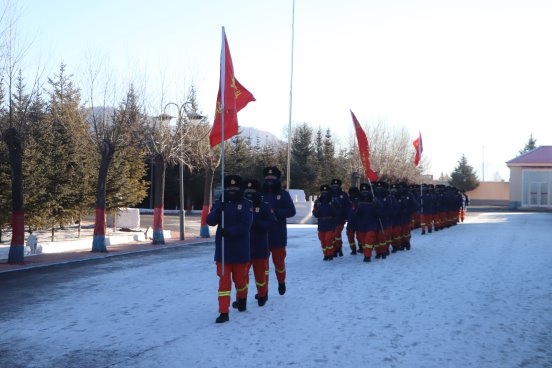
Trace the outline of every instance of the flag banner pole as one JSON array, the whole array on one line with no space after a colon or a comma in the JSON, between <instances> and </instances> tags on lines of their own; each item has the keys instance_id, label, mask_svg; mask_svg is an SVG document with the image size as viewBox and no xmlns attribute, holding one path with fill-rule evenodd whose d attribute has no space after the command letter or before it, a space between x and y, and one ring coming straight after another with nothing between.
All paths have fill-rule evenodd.
<instances>
[{"instance_id":1,"label":"flag banner pole","mask_svg":"<svg viewBox=\"0 0 552 368\"><path fill-rule=\"evenodd\" d=\"M414 140L413 144L416 150L414 161L415 166L418 166L421 160L421 156L423 151L423 145L422 140L421 133L419 130L419 135L417 139ZM423 177L421 177L420 184L420 206L421 204L420 213L422 217L424 213L423 204Z\"/></svg>"},{"instance_id":2,"label":"flag banner pole","mask_svg":"<svg viewBox=\"0 0 552 368\"><path fill-rule=\"evenodd\" d=\"M239 83L234 74L233 65L225 32L225 28L223 25L222 30L222 41L220 65L220 82L214 121L209 137L209 141L211 148L221 143L221 180L222 184L221 203L221 229L225 228L225 214L224 207L225 197L224 193L225 159L225 140L238 134L238 127L237 112L244 108L250 101L255 101L255 97L243 86ZM223 235L221 240L222 254L222 272L224 275L224 269L225 259L224 254L225 244Z\"/></svg>"},{"instance_id":3,"label":"flag banner pole","mask_svg":"<svg viewBox=\"0 0 552 368\"><path fill-rule=\"evenodd\" d=\"M295 1L293 0L292 7L292 24L291 55L291 65L290 80L289 103L289 108L288 131L288 143L287 160L286 187L289 192L290 186L291 157L291 148L292 114L292 103L293 79L294 57L294 27Z\"/></svg>"},{"instance_id":4,"label":"flag banner pole","mask_svg":"<svg viewBox=\"0 0 552 368\"><path fill-rule=\"evenodd\" d=\"M224 235L225 221L225 213L224 209L225 203L224 186L225 164L225 139L224 135L225 129L225 98L226 64L225 56L226 52L225 48L226 45L225 29L223 25L222 30L222 40L220 70L220 80L221 102L221 109L222 113L221 120L221 132L222 136L221 145L221 181L222 185L221 202L222 209L221 216L221 225L223 232L221 237L222 257L222 274L224 277L225 267L225 239Z\"/></svg>"}]
</instances>

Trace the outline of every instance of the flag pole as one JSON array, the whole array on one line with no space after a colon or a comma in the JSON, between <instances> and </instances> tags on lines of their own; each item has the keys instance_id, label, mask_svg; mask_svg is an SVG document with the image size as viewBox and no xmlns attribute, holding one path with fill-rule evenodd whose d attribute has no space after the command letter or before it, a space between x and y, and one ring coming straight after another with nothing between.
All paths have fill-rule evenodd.
<instances>
[{"instance_id":1,"label":"flag pole","mask_svg":"<svg viewBox=\"0 0 552 368\"><path fill-rule=\"evenodd\" d=\"M287 162L286 187L289 192L290 186L290 167L291 145L291 136L292 114L292 100L293 78L294 52L294 18L295 0L292 0L292 32L291 49L291 66L290 81L289 104L289 110L288 133L288 143Z\"/></svg>"},{"instance_id":2,"label":"flag pole","mask_svg":"<svg viewBox=\"0 0 552 368\"><path fill-rule=\"evenodd\" d=\"M226 65L225 54L226 54L225 29L222 25L222 38L221 57L220 80L221 102L221 135L222 133L221 142L221 181L222 185L221 202L222 209L221 216L221 226L224 231L225 225L224 203L225 201L224 189L225 190L224 184L225 166L225 139L224 135L225 131L225 84ZM224 232L221 237L222 257L222 275L224 275L225 261L225 243Z\"/></svg>"}]
</instances>

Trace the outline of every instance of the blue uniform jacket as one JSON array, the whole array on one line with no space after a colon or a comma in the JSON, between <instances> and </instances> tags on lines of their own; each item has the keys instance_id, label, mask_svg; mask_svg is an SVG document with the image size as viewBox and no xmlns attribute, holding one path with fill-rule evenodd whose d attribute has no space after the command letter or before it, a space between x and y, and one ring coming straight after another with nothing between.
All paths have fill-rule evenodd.
<instances>
[{"instance_id":1,"label":"blue uniform jacket","mask_svg":"<svg viewBox=\"0 0 552 368\"><path fill-rule=\"evenodd\" d=\"M337 193L333 193L332 195L332 199L340 201L340 206L341 208L340 213L337 214L337 223L340 225L344 225L348 218L351 207L351 202L349 197L347 193L341 190Z\"/></svg>"},{"instance_id":2,"label":"blue uniform jacket","mask_svg":"<svg viewBox=\"0 0 552 368\"><path fill-rule=\"evenodd\" d=\"M381 219L381 215L383 211L383 207L381 202L375 197L371 202L360 200L359 199L358 206L356 213L357 217L357 230L360 232L377 231L381 230L382 224Z\"/></svg>"},{"instance_id":3,"label":"blue uniform jacket","mask_svg":"<svg viewBox=\"0 0 552 368\"><path fill-rule=\"evenodd\" d=\"M357 231L358 227L358 219L357 212L359 204L359 199L357 198L350 198L350 200L351 206L349 207L347 221L347 230L352 231Z\"/></svg>"},{"instance_id":4,"label":"blue uniform jacket","mask_svg":"<svg viewBox=\"0 0 552 368\"><path fill-rule=\"evenodd\" d=\"M272 209L268 203L261 201L259 206L253 206L253 222L250 233L251 259L260 259L269 257L270 254L268 244L268 231L273 225L277 223L277 220Z\"/></svg>"},{"instance_id":5,"label":"blue uniform jacket","mask_svg":"<svg viewBox=\"0 0 552 368\"><path fill-rule=\"evenodd\" d=\"M335 201L329 200L321 200L317 199L314 204L312 214L317 220L317 229L322 232L329 231L335 231L337 224L337 217L339 215L341 208Z\"/></svg>"},{"instance_id":6,"label":"blue uniform jacket","mask_svg":"<svg viewBox=\"0 0 552 368\"><path fill-rule=\"evenodd\" d=\"M224 211L219 211L220 204L220 200L216 201L206 219L208 225L213 226L217 226L215 241L215 261L222 262L222 217L224 214L224 226L226 234L224 238L224 263L244 263L249 262L251 257L250 246L250 231L253 220L253 207L251 201L243 199L238 202L232 202L226 201L224 207Z\"/></svg>"},{"instance_id":7,"label":"blue uniform jacket","mask_svg":"<svg viewBox=\"0 0 552 368\"><path fill-rule=\"evenodd\" d=\"M274 192L263 192L263 201L267 202L271 207L276 217L277 221L271 228L268 233L269 243L269 247L283 247L287 245L287 218L295 216L296 212L295 206L289 192L281 189Z\"/></svg>"}]
</instances>

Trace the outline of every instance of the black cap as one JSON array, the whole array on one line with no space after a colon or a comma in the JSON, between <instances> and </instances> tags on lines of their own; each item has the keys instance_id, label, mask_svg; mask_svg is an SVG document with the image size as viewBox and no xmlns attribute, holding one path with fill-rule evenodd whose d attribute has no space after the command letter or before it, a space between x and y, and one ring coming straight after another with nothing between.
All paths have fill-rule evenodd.
<instances>
[{"instance_id":1,"label":"black cap","mask_svg":"<svg viewBox=\"0 0 552 368\"><path fill-rule=\"evenodd\" d=\"M352 196L358 195L360 192L358 188L353 186L354 187L350 187L348 191L349 195Z\"/></svg>"},{"instance_id":2,"label":"black cap","mask_svg":"<svg viewBox=\"0 0 552 368\"><path fill-rule=\"evenodd\" d=\"M342 184L341 180L336 178L337 179L332 179L331 181L331 185L334 186L341 186Z\"/></svg>"},{"instance_id":3,"label":"black cap","mask_svg":"<svg viewBox=\"0 0 552 368\"><path fill-rule=\"evenodd\" d=\"M330 187L326 184L320 186L320 191L323 192L328 192L330 191Z\"/></svg>"},{"instance_id":4,"label":"black cap","mask_svg":"<svg viewBox=\"0 0 552 368\"><path fill-rule=\"evenodd\" d=\"M243 189L246 191L248 190L257 191L257 192L261 190L261 185L259 181L255 179L248 179L250 180L245 180L243 185Z\"/></svg>"},{"instance_id":5,"label":"black cap","mask_svg":"<svg viewBox=\"0 0 552 368\"><path fill-rule=\"evenodd\" d=\"M263 170L263 177L265 178L273 176L275 179L280 179L281 175L281 172L277 167L273 166L271 167L267 167L264 169Z\"/></svg>"},{"instance_id":6,"label":"black cap","mask_svg":"<svg viewBox=\"0 0 552 368\"><path fill-rule=\"evenodd\" d=\"M240 176L236 175L226 175L224 179L224 183L225 189L232 187L236 187L241 189L242 183L242 179Z\"/></svg>"}]
</instances>

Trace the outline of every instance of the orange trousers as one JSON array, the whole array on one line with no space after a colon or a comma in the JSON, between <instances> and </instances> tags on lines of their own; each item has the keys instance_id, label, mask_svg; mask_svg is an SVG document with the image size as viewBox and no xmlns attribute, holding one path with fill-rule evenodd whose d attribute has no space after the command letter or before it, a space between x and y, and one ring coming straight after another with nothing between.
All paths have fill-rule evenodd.
<instances>
[{"instance_id":1,"label":"orange trousers","mask_svg":"<svg viewBox=\"0 0 552 368\"><path fill-rule=\"evenodd\" d=\"M234 283L236 290L236 297L240 299L246 298L248 293L248 276L247 271L248 263L233 264L225 263L224 266L224 273L223 270L222 263L217 261L216 263L217 269L217 275L219 276L218 299L219 309L219 313L229 313L232 287L232 282Z\"/></svg>"},{"instance_id":2,"label":"orange trousers","mask_svg":"<svg viewBox=\"0 0 552 368\"><path fill-rule=\"evenodd\" d=\"M334 253L334 247L335 231L331 230L329 231L318 231L318 236L324 256L329 256L333 257Z\"/></svg>"},{"instance_id":3,"label":"orange trousers","mask_svg":"<svg viewBox=\"0 0 552 368\"><path fill-rule=\"evenodd\" d=\"M258 297L266 297L268 290L268 283L267 279L268 275L268 258L263 258L259 259L252 259L247 268L248 269L247 273L248 283L249 285L249 271L252 266L257 292Z\"/></svg>"},{"instance_id":4,"label":"orange trousers","mask_svg":"<svg viewBox=\"0 0 552 368\"><path fill-rule=\"evenodd\" d=\"M273 264L275 268L275 272L278 283L284 283L286 279L286 268L285 264L286 252L286 247L284 246L282 247L278 247L270 249ZM268 274L267 276L267 284L268 282Z\"/></svg>"}]
</instances>

